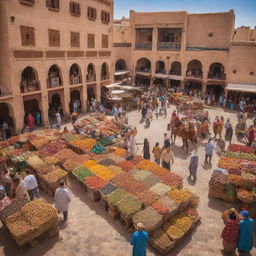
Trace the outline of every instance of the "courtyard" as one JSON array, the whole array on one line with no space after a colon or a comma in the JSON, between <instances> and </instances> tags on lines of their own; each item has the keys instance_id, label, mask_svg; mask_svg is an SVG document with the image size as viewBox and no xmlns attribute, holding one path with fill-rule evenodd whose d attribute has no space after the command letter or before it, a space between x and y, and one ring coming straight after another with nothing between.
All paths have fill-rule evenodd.
<instances>
[{"instance_id":1,"label":"courtyard","mask_svg":"<svg viewBox=\"0 0 256 256\"><path fill-rule=\"evenodd\" d=\"M78 256L82 255L95 256L123 256L132 254L132 248L129 244L131 233L127 231L125 227L120 225L120 220L113 220L98 202L92 202L83 192L80 186L72 180L68 180L68 185L72 194L72 200L70 205L69 220L67 227L60 224L60 233L59 238L46 239L41 241L33 248L27 247L21 252L9 234L3 227L0 230L0 255L11 256L32 256L36 255L57 256ZM184 187L187 187L200 196L199 212L201 216L201 220L191 234L189 234L167 255L192 256L216 256L221 255L222 243L220 236L222 230L224 226L221 216L222 211L232 206L223 201L208 197L208 183L212 173L212 169L216 167L219 158L215 152L211 166L204 166L204 147L207 140L198 140L198 147L199 158L198 179L196 184L192 184L187 180L190 155L193 148L191 142L189 145L189 151L188 155L181 147L182 143L178 137L175 145L170 146L174 156L174 165L170 168L184 179ZM129 113L129 124L137 127L138 131L136 139L137 143L143 143L144 138L148 138L151 152L154 144L158 142L163 145L163 137L172 112L176 108L172 105L170 106L166 120L161 116L157 121L155 118L148 129L144 129L144 124L140 124L141 114L135 111ZM208 109L211 121L213 121L216 115L225 117L225 121L229 117L234 126L237 121L236 113L225 112L220 108L209 107ZM150 246L147 253L148 256L158 255ZM43 194L42 196L49 202L53 204L53 199ZM138 145L138 153L142 155L142 146ZM251 253L255 255L256 252L255 247ZM235 143L236 139L234 135L233 142Z\"/></svg>"}]
</instances>

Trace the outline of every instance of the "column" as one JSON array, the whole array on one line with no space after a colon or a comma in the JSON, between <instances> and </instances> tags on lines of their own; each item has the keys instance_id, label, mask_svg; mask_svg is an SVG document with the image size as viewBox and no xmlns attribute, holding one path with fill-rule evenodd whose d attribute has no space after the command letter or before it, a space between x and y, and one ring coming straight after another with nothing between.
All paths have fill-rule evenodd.
<instances>
[{"instance_id":1,"label":"column","mask_svg":"<svg viewBox=\"0 0 256 256\"><path fill-rule=\"evenodd\" d=\"M47 91L46 91L42 93L42 101L41 103L42 111L41 115L42 113L41 119L42 117L42 122L43 124L47 124L49 120L48 119L48 114L49 102L48 95Z\"/></svg>"},{"instance_id":2,"label":"column","mask_svg":"<svg viewBox=\"0 0 256 256\"><path fill-rule=\"evenodd\" d=\"M186 81L182 80L180 82L181 89L184 89L185 87L185 82Z\"/></svg>"},{"instance_id":3,"label":"column","mask_svg":"<svg viewBox=\"0 0 256 256\"><path fill-rule=\"evenodd\" d=\"M157 51L157 47L158 37L158 31L157 27L154 27L152 33L152 51Z\"/></svg>"},{"instance_id":4,"label":"column","mask_svg":"<svg viewBox=\"0 0 256 256\"><path fill-rule=\"evenodd\" d=\"M206 92L207 88L207 83L208 82L204 81L202 83L202 92Z\"/></svg>"},{"instance_id":5,"label":"column","mask_svg":"<svg viewBox=\"0 0 256 256\"><path fill-rule=\"evenodd\" d=\"M86 113L87 111L87 96L88 98L87 91L87 86L85 83L83 86L82 93L82 97L81 101L82 105L82 113Z\"/></svg>"}]
</instances>

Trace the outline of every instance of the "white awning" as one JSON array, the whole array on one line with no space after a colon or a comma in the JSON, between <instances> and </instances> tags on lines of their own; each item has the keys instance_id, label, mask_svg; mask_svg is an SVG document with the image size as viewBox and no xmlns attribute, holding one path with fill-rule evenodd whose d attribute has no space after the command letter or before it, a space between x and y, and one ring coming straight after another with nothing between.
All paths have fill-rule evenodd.
<instances>
[{"instance_id":1,"label":"white awning","mask_svg":"<svg viewBox=\"0 0 256 256\"><path fill-rule=\"evenodd\" d=\"M177 75L169 75L168 77L169 79L183 81L184 79L184 77Z\"/></svg>"},{"instance_id":2,"label":"white awning","mask_svg":"<svg viewBox=\"0 0 256 256\"><path fill-rule=\"evenodd\" d=\"M226 86L226 90L231 91L238 91L243 92L256 93L256 84L237 84L229 83L227 87Z\"/></svg>"},{"instance_id":3,"label":"white awning","mask_svg":"<svg viewBox=\"0 0 256 256\"><path fill-rule=\"evenodd\" d=\"M168 75L159 73L154 74L154 77L157 78L167 79L168 77Z\"/></svg>"},{"instance_id":4,"label":"white awning","mask_svg":"<svg viewBox=\"0 0 256 256\"><path fill-rule=\"evenodd\" d=\"M115 83L113 84L107 85L106 88L111 89L118 88L119 90L120 86L121 88L120 83Z\"/></svg>"},{"instance_id":5,"label":"white awning","mask_svg":"<svg viewBox=\"0 0 256 256\"><path fill-rule=\"evenodd\" d=\"M147 72L136 72L137 75L146 76L147 77L151 76L151 73Z\"/></svg>"},{"instance_id":6,"label":"white awning","mask_svg":"<svg viewBox=\"0 0 256 256\"><path fill-rule=\"evenodd\" d=\"M116 76L124 75L130 73L130 71L126 70L119 70L121 71L117 71L113 74Z\"/></svg>"},{"instance_id":7,"label":"white awning","mask_svg":"<svg viewBox=\"0 0 256 256\"><path fill-rule=\"evenodd\" d=\"M110 93L113 95L119 95L125 93L125 91L123 90L114 90Z\"/></svg>"}]
</instances>

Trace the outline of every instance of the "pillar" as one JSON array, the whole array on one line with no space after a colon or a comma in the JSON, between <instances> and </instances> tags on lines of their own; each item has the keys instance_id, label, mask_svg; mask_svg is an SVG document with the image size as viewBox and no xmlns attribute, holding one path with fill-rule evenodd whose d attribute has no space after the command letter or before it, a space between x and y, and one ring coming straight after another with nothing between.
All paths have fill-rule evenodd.
<instances>
[{"instance_id":1,"label":"pillar","mask_svg":"<svg viewBox=\"0 0 256 256\"><path fill-rule=\"evenodd\" d=\"M203 81L202 84L202 92L206 92L207 88L207 82Z\"/></svg>"},{"instance_id":2,"label":"pillar","mask_svg":"<svg viewBox=\"0 0 256 256\"><path fill-rule=\"evenodd\" d=\"M42 122L43 124L47 124L49 122L48 118L48 114L49 102L48 95L47 91L43 94L42 95L41 104L42 110L41 108L42 113L41 114Z\"/></svg>"},{"instance_id":3,"label":"pillar","mask_svg":"<svg viewBox=\"0 0 256 256\"><path fill-rule=\"evenodd\" d=\"M154 27L152 33L152 51L157 51L158 36L158 28L156 27Z\"/></svg>"},{"instance_id":4,"label":"pillar","mask_svg":"<svg viewBox=\"0 0 256 256\"><path fill-rule=\"evenodd\" d=\"M86 113L87 111L87 96L88 98L87 91L87 86L88 85L84 84L82 89L82 93L81 98L82 96L81 103L82 104L81 109L82 113Z\"/></svg>"},{"instance_id":5,"label":"pillar","mask_svg":"<svg viewBox=\"0 0 256 256\"><path fill-rule=\"evenodd\" d=\"M186 81L182 80L180 82L180 88L183 89L185 88L185 82Z\"/></svg>"}]
</instances>

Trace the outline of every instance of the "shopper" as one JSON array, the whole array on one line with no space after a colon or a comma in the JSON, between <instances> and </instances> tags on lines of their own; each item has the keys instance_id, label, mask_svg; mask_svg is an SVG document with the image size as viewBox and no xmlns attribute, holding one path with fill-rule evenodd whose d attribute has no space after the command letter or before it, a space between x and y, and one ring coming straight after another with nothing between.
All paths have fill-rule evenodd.
<instances>
[{"instance_id":1,"label":"shopper","mask_svg":"<svg viewBox=\"0 0 256 256\"><path fill-rule=\"evenodd\" d=\"M144 139L143 148L143 155L144 159L146 159L150 160L150 149L149 142L147 138Z\"/></svg>"},{"instance_id":2,"label":"shopper","mask_svg":"<svg viewBox=\"0 0 256 256\"><path fill-rule=\"evenodd\" d=\"M55 206L58 212L59 213L63 213L63 221L66 222L67 222L68 218L68 209L70 201L71 201L70 194L69 190L66 187L65 189L65 185L63 181L62 180L59 184L59 188L55 190L55 199L54 197L55 202Z\"/></svg>"},{"instance_id":3,"label":"shopper","mask_svg":"<svg viewBox=\"0 0 256 256\"><path fill-rule=\"evenodd\" d=\"M39 194L38 184L36 179L34 175L32 174L31 174L30 170L26 170L26 177L24 178L23 183L27 190L31 201L35 200L34 199L34 198L38 198L40 197Z\"/></svg>"},{"instance_id":4,"label":"shopper","mask_svg":"<svg viewBox=\"0 0 256 256\"><path fill-rule=\"evenodd\" d=\"M231 144L233 135L233 128L231 123L226 129L225 138L225 140L229 142L229 144Z\"/></svg>"},{"instance_id":5,"label":"shopper","mask_svg":"<svg viewBox=\"0 0 256 256\"><path fill-rule=\"evenodd\" d=\"M229 253L234 254L236 249L237 242L239 231L239 220L236 215L235 209L231 209L229 212L229 218L226 222L225 226L222 232L221 237L224 240L222 241L223 247L223 252L225 253Z\"/></svg>"},{"instance_id":6,"label":"shopper","mask_svg":"<svg viewBox=\"0 0 256 256\"><path fill-rule=\"evenodd\" d=\"M16 189L16 193L15 198L18 199L22 199L29 200L30 198L26 187L25 186L24 181L19 178L17 178L17 183L18 185Z\"/></svg>"},{"instance_id":7,"label":"shopper","mask_svg":"<svg viewBox=\"0 0 256 256\"><path fill-rule=\"evenodd\" d=\"M159 143L157 142L154 147L152 151L153 155L154 155L155 161L158 165L160 165L160 161L162 152L161 148L159 147Z\"/></svg>"},{"instance_id":8,"label":"shopper","mask_svg":"<svg viewBox=\"0 0 256 256\"><path fill-rule=\"evenodd\" d=\"M142 223L138 223L137 226L137 231L133 233L132 237L131 238L130 243L133 247L133 251L132 256L146 256L146 253L147 243L149 239L148 233L144 231L144 226Z\"/></svg>"},{"instance_id":9,"label":"shopper","mask_svg":"<svg viewBox=\"0 0 256 256\"><path fill-rule=\"evenodd\" d=\"M61 113L60 115L59 111L57 111L56 116L57 125L60 129L62 120L61 117Z\"/></svg>"},{"instance_id":10,"label":"shopper","mask_svg":"<svg viewBox=\"0 0 256 256\"><path fill-rule=\"evenodd\" d=\"M207 163L211 164L212 155L213 155L214 144L212 143L212 139L209 139L208 143L206 144L205 151L205 163ZM208 161L209 158L209 163Z\"/></svg>"},{"instance_id":11,"label":"shopper","mask_svg":"<svg viewBox=\"0 0 256 256\"><path fill-rule=\"evenodd\" d=\"M239 228L239 233L237 245L238 250L242 253L251 251L253 247L253 240L254 224L254 220L250 218L248 211L242 211L240 214L243 219L240 221Z\"/></svg>"},{"instance_id":12,"label":"shopper","mask_svg":"<svg viewBox=\"0 0 256 256\"><path fill-rule=\"evenodd\" d=\"M6 140L7 139L7 135L8 129L9 128L7 123L4 121L3 120L2 128L3 136L3 140Z\"/></svg>"},{"instance_id":13,"label":"shopper","mask_svg":"<svg viewBox=\"0 0 256 256\"><path fill-rule=\"evenodd\" d=\"M196 182L197 178L197 173L199 158L197 149L195 149L192 154L189 167L189 173L190 171L189 179L190 179L194 182Z\"/></svg>"},{"instance_id":14,"label":"shopper","mask_svg":"<svg viewBox=\"0 0 256 256\"><path fill-rule=\"evenodd\" d=\"M170 145L166 145L164 148L164 149L162 153L162 167L167 169L170 170L171 166L174 162L174 159L170 149Z\"/></svg>"}]
</instances>

